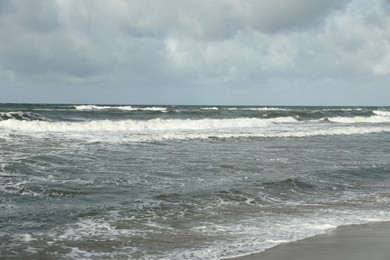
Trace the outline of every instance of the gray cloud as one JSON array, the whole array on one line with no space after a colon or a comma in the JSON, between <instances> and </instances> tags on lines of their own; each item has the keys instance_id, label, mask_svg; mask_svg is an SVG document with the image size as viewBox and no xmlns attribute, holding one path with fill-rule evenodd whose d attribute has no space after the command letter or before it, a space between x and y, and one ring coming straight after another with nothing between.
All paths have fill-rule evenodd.
<instances>
[{"instance_id":1,"label":"gray cloud","mask_svg":"<svg viewBox=\"0 0 390 260\"><path fill-rule=\"evenodd\" d=\"M60 11L53 1L13 1L8 3L7 12L4 12L1 18L0 39L2 43L0 46L0 63L3 69L15 72L17 74L45 74L52 73L67 74L70 76L81 77L93 75L101 71L97 53L93 53L95 51L95 46L91 45L87 35L67 30L59 20L59 15Z\"/></svg>"},{"instance_id":2,"label":"gray cloud","mask_svg":"<svg viewBox=\"0 0 390 260\"><path fill-rule=\"evenodd\" d=\"M248 0L238 2L240 13L244 21L249 23L254 29L265 32L273 33L281 31L285 31L291 29L295 29L311 27L315 24L317 25L324 16L328 14L330 10L341 7L341 2L334 0L321 0L317 1L303 0L279 1L265 1L267 0L255 1Z\"/></svg>"},{"instance_id":3,"label":"gray cloud","mask_svg":"<svg viewBox=\"0 0 390 260\"><path fill-rule=\"evenodd\" d=\"M373 88L383 85L390 75L390 10L388 2L379 0L320 1L298 0L287 1L221 0L197 1L193 0L141 1L122 0L110 1L29 1L0 1L0 82L3 87L33 88L43 83L54 88L64 87L81 92L84 84L86 93L94 88L97 100L104 102L109 87L127 95L114 96L108 102L116 102L125 96L147 101L151 91L156 92L154 100L164 97L165 102L175 102L170 99L172 93L183 93L175 98L191 95L201 103L209 93L217 96L221 89L226 90L218 102L233 102L235 97L242 96L241 100L252 100L256 93L267 93L275 98L279 92L309 94L325 96L326 83L339 84L351 94L354 88L361 88L356 78ZM16 95L14 90L7 89L9 95ZM289 95L299 100L300 94ZM352 78L354 84L344 83ZM302 84L310 84L309 88L303 88Z\"/></svg>"}]
</instances>

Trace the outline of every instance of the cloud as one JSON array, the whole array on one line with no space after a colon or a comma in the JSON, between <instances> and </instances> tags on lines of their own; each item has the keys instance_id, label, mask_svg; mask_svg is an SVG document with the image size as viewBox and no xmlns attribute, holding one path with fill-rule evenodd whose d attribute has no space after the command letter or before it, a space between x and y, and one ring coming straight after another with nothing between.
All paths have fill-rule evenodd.
<instances>
[{"instance_id":1,"label":"cloud","mask_svg":"<svg viewBox=\"0 0 390 260\"><path fill-rule=\"evenodd\" d=\"M313 26L313 24L318 24L323 17L329 13L329 11L341 6L340 1L330 0L323 0L315 1L301 0L279 1L269 1L265 0L255 1L248 0L246 1L237 1L236 3L239 17L241 17L245 24L249 24L252 28L262 32L273 33L294 29L306 29Z\"/></svg>"},{"instance_id":2,"label":"cloud","mask_svg":"<svg viewBox=\"0 0 390 260\"><path fill-rule=\"evenodd\" d=\"M297 46L293 43L289 42L288 38L282 35L277 35L270 37L263 34L249 31L243 31L237 33L232 39L223 41L204 42L186 38L171 38L166 40L166 51L169 62L169 64L178 70L188 70L205 77L221 77L225 82L231 79L248 77L253 78L257 78L277 72L282 74L288 71L294 71L295 67L294 61L297 50Z\"/></svg>"},{"instance_id":3,"label":"cloud","mask_svg":"<svg viewBox=\"0 0 390 260\"><path fill-rule=\"evenodd\" d=\"M0 81L21 86L27 82L31 85L46 84L54 87L58 85L74 88L84 85L108 86L123 89L137 90L138 96L147 95L152 90L170 93L187 88L190 92L197 88L220 90L221 86L230 89L232 93L251 91L255 88L262 90L281 87L284 91L311 92L299 86L311 81L313 94L318 92L315 88L324 88L326 82L342 82L354 78L363 78L373 86L375 81L380 85L390 74L390 6L389 1L374 0L324 0L312 1L306 0L276 1L256 0L212 0L204 1L186 0L146 1L124 0L109 1L16 0L0 2ZM339 84L352 89L354 84Z\"/></svg>"},{"instance_id":4,"label":"cloud","mask_svg":"<svg viewBox=\"0 0 390 260\"><path fill-rule=\"evenodd\" d=\"M352 1L342 12L334 14L326 19L322 30L313 34L313 44L307 43L303 45L302 52L311 51L305 55L311 57L313 68L319 72L324 73L329 76L362 76L383 75L387 74L389 57L388 55L390 35L389 29L390 23L389 10L384 9L381 1ZM317 54L311 52L317 50ZM321 64L326 65L321 68Z\"/></svg>"},{"instance_id":5,"label":"cloud","mask_svg":"<svg viewBox=\"0 0 390 260\"><path fill-rule=\"evenodd\" d=\"M3 69L15 72L17 74L48 74L52 73L65 74L76 77L81 77L93 75L99 73L101 69L100 59L95 46L91 44L90 39L87 34L70 31L60 23L58 16L60 11L53 1L17 1L8 5L8 11L1 15L0 39L2 43L0 46L0 64Z\"/></svg>"},{"instance_id":6,"label":"cloud","mask_svg":"<svg viewBox=\"0 0 390 260\"><path fill-rule=\"evenodd\" d=\"M269 33L295 28L312 26L313 22L321 20L329 11L341 6L340 1L330 0L309 1L305 0L292 0L287 2L282 0L269 1L265 0L245 0L241 1L229 0L213 0L203 1L189 0L185 1L177 0L155 1L156 0L134 1L117 0L109 2L105 1L81 2L58 2L62 10L71 15L78 24L87 20L94 22L99 19L110 25L117 26L130 34L138 36L154 36L159 37L173 33L180 34L202 40L222 39L234 35L237 31L247 27L251 29Z\"/></svg>"}]
</instances>

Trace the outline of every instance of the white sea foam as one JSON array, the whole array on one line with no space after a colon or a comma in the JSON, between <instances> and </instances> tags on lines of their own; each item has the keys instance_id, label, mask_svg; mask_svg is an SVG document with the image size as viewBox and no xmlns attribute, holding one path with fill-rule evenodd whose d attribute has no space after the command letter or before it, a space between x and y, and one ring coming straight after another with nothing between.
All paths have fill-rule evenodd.
<instances>
[{"instance_id":1,"label":"white sea foam","mask_svg":"<svg viewBox=\"0 0 390 260\"><path fill-rule=\"evenodd\" d=\"M146 259L222 259L226 257L241 256L252 253L260 252L283 243L294 241L325 233L328 229L333 229L340 225L353 224L361 224L376 221L389 221L388 210L372 210L368 211L346 210L320 210L316 213L308 214L299 216L278 214L266 215L261 214L232 223L222 223L205 221L197 224L193 223L190 232L195 237L221 237L225 238L201 247L185 248L178 248L174 250L162 250L156 254L147 254ZM139 226L134 222L134 218L124 218L118 212L107 217L98 218L92 217L80 218L74 223L63 226L57 226L50 232L53 242L64 241L77 241L81 244L85 241L93 240L98 241L118 241L114 255L120 258L124 256L130 257L140 249L136 247L123 247L122 239L136 239L142 237L146 234L163 234L167 231L171 235L181 231L160 222L150 225L146 221L144 226ZM74 250L68 257L104 256L105 252L94 249L83 251ZM130 222L126 229L116 229L116 223L125 219Z\"/></svg>"},{"instance_id":2,"label":"white sea foam","mask_svg":"<svg viewBox=\"0 0 390 260\"><path fill-rule=\"evenodd\" d=\"M15 237L15 238L22 241L27 243L33 241L37 240L37 239L33 237L29 234L18 234L13 236Z\"/></svg>"},{"instance_id":3,"label":"white sea foam","mask_svg":"<svg viewBox=\"0 0 390 260\"><path fill-rule=\"evenodd\" d=\"M109 109L119 110L128 111L134 111L139 110L135 107L129 106L118 106L116 107L110 107Z\"/></svg>"},{"instance_id":4,"label":"white sea foam","mask_svg":"<svg viewBox=\"0 0 390 260\"><path fill-rule=\"evenodd\" d=\"M167 107L143 107L123 106L106 106L88 105L79 105L74 107L76 108L74 109L81 110L114 110L133 111L158 111L165 112L167 111Z\"/></svg>"},{"instance_id":5,"label":"white sea foam","mask_svg":"<svg viewBox=\"0 0 390 260\"><path fill-rule=\"evenodd\" d=\"M9 120L0 122L0 129L4 129L25 132L84 132L119 131L163 131L186 130L199 130L222 129L258 128L260 128L275 123L292 123L298 121L292 117L285 117L283 118L268 119L248 118L224 119L202 119L196 120L184 119L162 119L140 120L128 120L114 121L108 120L77 122L56 122L34 121L27 121Z\"/></svg>"},{"instance_id":6,"label":"white sea foam","mask_svg":"<svg viewBox=\"0 0 390 260\"><path fill-rule=\"evenodd\" d=\"M146 111L157 111L166 112L167 110L167 108L165 107L140 107L136 109L139 109L137 110Z\"/></svg>"},{"instance_id":7,"label":"white sea foam","mask_svg":"<svg viewBox=\"0 0 390 260\"><path fill-rule=\"evenodd\" d=\"M287 111L291 110L291 109L275 107L228 107L230 108L225 108L226 110L233 111L239 110L244 111Z\"/></svg>"},{"instance_id":8,"label":"white sea foam","mask_svg":"<svg viewBox=\"0 0 390 260\"><path fill-rule=\"evenodd\" d=\"M372 112L377 115L382 116L390 117L390 111L387 111L377 110Z\"/></svg>"},{"instance_id":9,"label":"white sea foam","mask_svg":"<svg viewBox=\"0 0 390 260\"><path fill-rule=\"evenodd\" d=\"M88 105L79 105L74 107L76 108L74 109L81 110L100 110L108 109L112 108L108 106L104 106Z\"/></svg>"},{"instance_id":10,"label":"white sea foam","mask_svg":"<svg viewBox=\"0 0 390 260\"><path fill-rule=\"evenodd\" d=\"M70 252L66 254L66 258L71 259L94 259L92 258L99 259L107 259L111 258L112 254L110 253L101 253L103 252L98 253L94 252L81 250L80 248L76 247L72 247Z\"/></svg>"},{"instance_id":11,"label":"white sea foam","mask_svg":"<svg viewBox=\"0 0 390 260\"><path fill-rule=\"evenodd\" d=\"M263 137L301 137L316 136L365 134L385 132L390 132L390 125L368 125L362 126L342 124L328 124L324 122L301 122L292 117L283 117L270 119L250 118L220 119L199 119L195 120L185 119L162 119L140 120L126 120L114 121L108 120L77 122L62 122L28 121L12 120L0 121L0 133L4 132L9 133L19 133L25 135L32 135L45 138L49 135L55 135L62 138L74 138L81 139L91 142L124 142L201 139L216 138Z\"/></svg>"},{"instance_id":12,"label":"white sea foam","mask_svg":"<svg viewBox=\"0 0 390 260\"><path fill-rule=\"evenodd\" d=\"M23 120L30 121L34 120L51 121L47 118L46 118L39 114L31 112L16 111L12 111L10 112L0 112L0 121L5 120L15 119L18 120Z\"/></svg>"},{"instance_id":13,"label":"white sea foam","mask_svg":"<svg viewBox=\"0 0 390 260\"><path fill-rule=\"evenodd\" d=\"M212 223L202 223L201 227L192 229L193 232L204 233L210 236L217 236L223 234L224 240L209 245L205 248L186 249L185 251L179 249L168 253L164 258L171 259L187 259L191 258L200 259L220 259L243 256L254 253L260 252L283 243L295 241L322 234L325 234L327 230L335 228L340 225L357 224L361 224L376 221L384 221L389 220L388 212L376 211L364 212L354 211L326 212L322 211L317 214L298 217L290 217L272 216L272 220L265 217L246 220L234 225L220 225ZM240 234L240 236L235 238L230 234ZM149 259L158 259L152 257Z\"/></svg>"},{"instance_id":14,"label":"white sea foam","mask_svg":"<svg viewBox=\"0 0 390 260\"><path fill-rule=\"evenodd\" d=\"M248 108L243 108L240 110L256 111L286 111L290 110L290 109L274 107L252 107Z\"/></svg>"},{"instance_id":15,"label":"white sea foam","mask_svg":"<svg viewBox=\"0 0 390 260\"><path fill-rule=\"evenodd\" d=\"M216 107L202 107L201 110L217 110L220 108Z\"/></svg>"},{"instance_id":16,"label":"white sea foam","mask_svg":"<svg viewBox=\"0 0 390 260\"><path fill-rule=\"evenodd\" d=\"M337 108L330 108L322 109L319 111L361 111L364 109L360 108L339 108L335 107Z\"/></svg>"},{"instance_id":17,"label":"white sea foam","mask_svg":"<svg viewBox=\"0 0 390 260\"><path fill-rule=\"evenodd\" d=\"M383 114L381 115L376 115L368 117L356 116L358 117L328 117L327 119L332 122L341 123L346 123L350 124L359 123L390 123L390 115Z\"/></svg>"}]
</instances>

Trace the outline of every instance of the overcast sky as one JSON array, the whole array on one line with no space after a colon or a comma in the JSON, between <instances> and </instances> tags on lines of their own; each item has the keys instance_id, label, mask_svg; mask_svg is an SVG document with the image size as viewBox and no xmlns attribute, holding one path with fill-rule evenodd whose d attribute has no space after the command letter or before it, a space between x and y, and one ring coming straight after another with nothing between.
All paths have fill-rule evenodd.
<instances>
[{"instance_id":1,"label":"overcast sky","mask_svg":"<svg viewBox=\"0 0 390 260\"><path fill-rule=\"evenodd\" d=\"M390 105L390 0L139 0L18 0L12 1L0 0L0 102L86 103L157 104L214 104L269 105Z\"/></svg>"}]
</instances>

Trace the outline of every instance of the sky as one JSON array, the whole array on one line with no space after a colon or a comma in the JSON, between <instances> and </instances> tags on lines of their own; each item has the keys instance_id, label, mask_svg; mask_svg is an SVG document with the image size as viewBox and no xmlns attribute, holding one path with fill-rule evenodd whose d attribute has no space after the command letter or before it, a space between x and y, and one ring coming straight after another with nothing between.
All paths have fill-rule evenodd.
<instances>
[{"instance_id":1,"label":"sky","mask_svg":"<svg viewBox=\"0 0 390 260\"><path fill-rule=\"evenodd\" d=\"M161 104L270 105L390 105L390 0L159 0L0 0L0 103L62 103L93 104Z\"/></svg>"}]
</instances>

